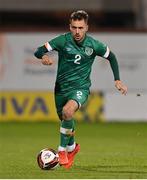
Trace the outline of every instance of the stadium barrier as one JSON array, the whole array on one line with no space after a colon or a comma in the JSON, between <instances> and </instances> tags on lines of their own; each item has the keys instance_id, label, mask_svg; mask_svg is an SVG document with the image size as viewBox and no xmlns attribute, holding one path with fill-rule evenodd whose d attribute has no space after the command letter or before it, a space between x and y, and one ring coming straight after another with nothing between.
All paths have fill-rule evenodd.
<instances>
[{"instance_id":1,"label":"stadium barrier","mask_svg":"<svg viewBox=\"0 0 147 180\"><path fill-rule=\"evenodd\" d=\"M53 121L58 121L58 117L56 113L56 111L53 92L45 91L7 91L3 92L0 92L0 121ZM104 120L103 111L103 94L101 93L97 93L93 92L89 97L88 101L80 110L76 112L75 119L79 121L85 121L89 122L94 121L100 121Z\"/></svg>"}]
</instances>

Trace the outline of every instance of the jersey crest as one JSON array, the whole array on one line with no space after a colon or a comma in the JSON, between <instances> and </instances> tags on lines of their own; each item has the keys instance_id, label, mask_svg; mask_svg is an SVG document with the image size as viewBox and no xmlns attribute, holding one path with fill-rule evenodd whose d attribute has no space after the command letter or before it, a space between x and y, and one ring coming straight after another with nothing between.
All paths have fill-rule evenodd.
<instances>
[{"instance_id":1,"label":"jersey crest","mask_svg":"<svg viewBox=\"0 0 147 180\"><path fill-rule=\"evenodd\" d=\"M85 47L85 51L86 55L90 56L91 54L92 56L93 50L93 49L89 47Z\"/></svg>"}]
</instances>

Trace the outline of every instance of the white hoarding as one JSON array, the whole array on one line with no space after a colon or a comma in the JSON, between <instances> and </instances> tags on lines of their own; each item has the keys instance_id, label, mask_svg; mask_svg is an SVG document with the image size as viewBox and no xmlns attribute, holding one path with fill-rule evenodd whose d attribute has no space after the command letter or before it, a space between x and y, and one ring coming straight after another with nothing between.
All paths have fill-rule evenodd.
<instances>
[{"instance_id":1,"label":"white hoarding","mask_svg":"<svg viewBox=\"0 0 147 180\"><path fill-rule=\"evenodd\" d=\"M57 35L59 33L30 33L26 34L18 33L10 33L6 34L1 34L0 36L3 36L3 41L0 46L4 46L3 50L0 54L0 65L5 67L3 69L3 75L1 72L0 84L0 88L7 89L46 89L53 89L54 84L56 75L57 61L55 52L51 54L55 60L56 58L54 66L45 66L41 65L40 61L36 59L33 55L34 51L36 48ZM136 33L132 34L106 33L100 33L98 34L92 34L95 38L107 44L110 48L116 55L119 63L121 79L127 84L131 90L147 90L147 82L144 81L147 76L147 38L146 34L142 34ZM113 90L113 76L108 62L98 57L95 61L93 67L91 79L92 79L92 89L95 90L95 89L107 91Z\"/></svg>"},{"instance_id":2,"label":"white hoarding","mask_svg":"<svg viewBox=\"0 0 147 180\"><path fill-rule=\"evenodd\" d=\"M105 98L105 113L104 111L105 116L108 121L147 121L147 94L143 93L139 96L136 95L136 93L128 93L128 95L127 96L123 96L118 93L106 93Z\"/></svg>"}]
</instances>

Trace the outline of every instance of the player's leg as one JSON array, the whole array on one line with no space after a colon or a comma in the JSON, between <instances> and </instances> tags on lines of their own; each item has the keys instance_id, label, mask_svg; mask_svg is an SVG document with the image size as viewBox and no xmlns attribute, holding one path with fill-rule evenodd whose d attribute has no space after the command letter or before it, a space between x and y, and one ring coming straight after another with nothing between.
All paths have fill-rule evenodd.
<instances>
[{"instance_id":1,"label":"player's leg","mask_svg":"<svg viewBox=\"0 0 147 180\"><path fill-rule=\"evenodd\" d=\"M70 168L73 164L75 156L80 150L80 144L77 144L75 141L75 140L74 136L71 136L69 142L67 146L67 150L68 164L67 164L63 167L68 168ZM75 130L76 129L73 129L73 133Z\"/></svg>"},{"instance_id":2,"label":"player's leg","mask_svg":"<svg viewBox=\"0 0 147 180\"><path fill-rule=\"evenodd\" d=\"M61 120L60 135L61 139L60 140L60 145L58 149L59 155L60 164L63 165L64 165L65 168L69 168L72 166L74 159L74 157L79 150L80 150L80 146L79 145L75 143L74 136L74 128L75 130L73 116L74 114L87 99L89 92L90 91L76 91L68 93L68 97L64 97L59 95L55 95L55 99L57 110L57 112ZM64 102L68 101L67 102L67 103ZM67 152L68 150L68 154ZM68 156L68 160L67 158Z\"/></svg>"},{"instance_id":3,"label":"player's leg","mask_svg":"<svg viewBox=\"0 0 147 180\"><path fill-rule=\"evenodd\" d=\"M73 164L75 155L80 151L80 145L75 142L74 136L75 132L74 134L75 128L75 124L74 122L73 131L73 136L70 137L69 142L67 146L68 155L67 153L68 161L69 161L68 164L67 164L63 167L67 168L70 168ZM76 103L77 101L78 106L76 110L74 111L77 111L81 106L82 105L84 104L88 97L89 91L83 90L78 91L80 90L76 91L74 91L74 92L70 94L68 98L74 100Z\"/></svg>"},{"instance_id":4,"label":"player's leg","mask_svg":"<svg viewBox=\"0 0 147 180\"><path fill-rule=\"evenodd\" d=\"M69 100L64 106L62 112L62 121L60 130L61 136L60 135L61 139L60 141L61 143L58 149L59 153L60 164L63 165L68 164L68 162L66 160L67 156L67 152L65 148L62 147L67 147L67 145L68 145L71 138L72 137L74 136L74 123L73 116L78 107L78 106L77 102L73 100Z\"/></svg>"},{"instance_id":5,"label":"player's leg","mask_svg":"<svg viewBox=\"0 0 147 180\"><path fill-rule=\"evenodd\" d=\"M76 102L67 101L67 97L64 97L60 95L55 95L55 99L57 111L59 117L61 121L60 130L60 144L58 148L59 158L60 164L63 165L68 163L67 153L66 149L69 142L70 138L73 134L74 121L71 117L73 111L74 113L73 107L75 107L76 110L78 106ZM69 104L70 106L71 108L69 108Z\"/></svg>"}]
</instances>

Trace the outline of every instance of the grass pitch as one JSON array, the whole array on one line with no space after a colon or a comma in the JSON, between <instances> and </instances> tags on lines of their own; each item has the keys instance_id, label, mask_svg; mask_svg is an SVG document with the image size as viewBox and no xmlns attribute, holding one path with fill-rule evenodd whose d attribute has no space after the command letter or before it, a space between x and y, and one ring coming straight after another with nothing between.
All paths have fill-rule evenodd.
<instances>
[{"instance_id":1,"label":"grass pitch","mask_svg":"<svg viewBox=\"0 0 147 180\"><path fill-rule=\"evenodd\" d=\"M64 169L63 167L59 167L58 169L50 171L41 170L38 166L36 160L36 156L41 149L48 147L57 148L59 140L59 123L53 123L42 122L38 123L17 123L7 122L5 123L0 123L0 178L3 179L9 178L22 179L40 179L44 178L49 179L55 178L60 179L87 179L91 178L101 179L110 178L117 179L119 178L124 179L126 178L143 179L147 178L147 124L143 123L115 123L93 124L77 123L76 132L76 139L81 145L81 152L76 157L75 165L69 170Z\"/></svg>"}]
</instances>

